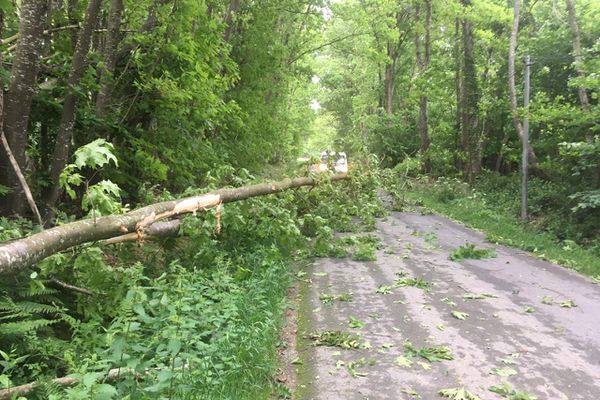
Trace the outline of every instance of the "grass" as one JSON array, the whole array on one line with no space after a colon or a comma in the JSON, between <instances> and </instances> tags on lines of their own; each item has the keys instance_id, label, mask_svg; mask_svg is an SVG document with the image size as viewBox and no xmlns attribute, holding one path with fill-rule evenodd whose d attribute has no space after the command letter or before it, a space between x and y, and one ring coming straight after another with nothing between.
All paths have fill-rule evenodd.
<instances>
[{"instance_id":1,"label":"grass","mask_svg":"<svg viewBox=\"0 0 600 400\"><path fill-rule=\"evenodd\" d=\"M518 217L507 212L503 212L488 205L481 197L471 196L458 197L450 200L439 199L427 186L414 185L406 194L406 199L414 203L418 203L450 218L463 222L468 226L485 232L489 241L522 249L532 253L537 257L571 268L581 273L591 276L600 276L600 258L591 251L579 245L573 244L566 246L559 241L557 237L547 232L542 232L527 224L520 222Z\"/></svg>"}]
</instances>

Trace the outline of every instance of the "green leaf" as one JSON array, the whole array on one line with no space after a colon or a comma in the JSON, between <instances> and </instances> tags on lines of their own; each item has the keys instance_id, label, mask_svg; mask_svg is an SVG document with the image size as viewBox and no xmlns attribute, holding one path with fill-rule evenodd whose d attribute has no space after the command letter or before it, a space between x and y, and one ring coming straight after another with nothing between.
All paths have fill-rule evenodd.
<instances>
[{"instance_id":1,"label":"green leaf","mask_svg":"<svg viewBox=\"0 0 600 400\"><path fill-rule=\"evenodd\" d=\"M439 391L440 396L452 399L453 400L481 400L479 397L471 393L463 388L451 388L447 389L443 389Z\"/></svg>"},{"instance_id":2,"label":"green leaf","mask_svg":"<svg viewBox=\"0 0 600 400\"><path fill-rule=\"evenodd\" d=\"M496 368L492 369L492 373L499 376L506 377L512 376L517 374L516 370L512 368L507 367L505 368Z\"/></svg>"},{"instance_id":3,"label":"green leaf","mask_svg":"<svg viewBox=\"0 0 600 400\"><path fill-rule=\"evenodd\" d=\"M456 311L452 311L451 314L454 318L461 320L467 320L465 319L469 317L469 314L467 313Z\"/></svg>"}]
</instances>

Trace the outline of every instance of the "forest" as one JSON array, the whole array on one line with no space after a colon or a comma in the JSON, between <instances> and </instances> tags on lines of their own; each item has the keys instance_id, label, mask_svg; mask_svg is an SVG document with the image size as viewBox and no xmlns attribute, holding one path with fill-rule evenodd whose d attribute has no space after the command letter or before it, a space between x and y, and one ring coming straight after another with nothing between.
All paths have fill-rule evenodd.
<instances>
[{"instance_id":1,"label":"forest","mask_svg":"<svg viewBox=\"0 0 600 400\"><path fill-rule=\"evenodd\" d=\"M298 342L320 340L301 332L320 308L296 305L290 295L294 288L310 298L305 272L321 260L346 258L371 262L391 252L370 235L383 232L381 224L398 213L439 214L483 232L488 242L513 248L568 269L596 284L600 277L600 1L591 0L0 0L0 133L0 399L212 399L335 398L304 395L288 382L307 387L308 359L292 363L300 378L280 377L283 333L290 307L298 311ZM309 172L326 150L348 153L349 174ZM494 399L534 399L539 397L493 386ZM468 391L438 390L440 398L482 400ZM467 243L467 255L451 253L450 260L489 258ZM355 379L355 368L368 366L364 358L343 364ZM521 205L523 170L527 172L526 218ZM404 343L404 357L423 355ZM439 239L422 234L429 245Z\"/></svg>"}]
</instances>

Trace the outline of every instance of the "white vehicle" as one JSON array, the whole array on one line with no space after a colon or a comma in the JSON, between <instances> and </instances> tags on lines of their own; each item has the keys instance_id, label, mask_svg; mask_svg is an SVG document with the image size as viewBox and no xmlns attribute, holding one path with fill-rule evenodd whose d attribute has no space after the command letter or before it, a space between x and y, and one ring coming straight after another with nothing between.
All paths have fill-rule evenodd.
<instances>
[{"instance_id":1,"label":"white vehicle","mask_svg":"<svg viewBox=\"0 0 600 400\"><path fill-rule=\"evenodd\" d=\"M309 172L316 173L326 172L331 169L338 173L347 173L348 169L347 156L345 152L338 152L338 153L327 150L321 153L321 159L319 163L313 164L309 166Z\"/></svg>"},{"instance_id":2,"label":"white vehicle","mask_svg":"<svg viewBox=\"0 0 600 400\"><path fill-rule=\"evenodd\" d=\"M340 173L347 173L348 169L347 156L345 152L338 152L337 155L336 159L333 164L334 168L334 171Z\"/></svg>"}]
</instances>

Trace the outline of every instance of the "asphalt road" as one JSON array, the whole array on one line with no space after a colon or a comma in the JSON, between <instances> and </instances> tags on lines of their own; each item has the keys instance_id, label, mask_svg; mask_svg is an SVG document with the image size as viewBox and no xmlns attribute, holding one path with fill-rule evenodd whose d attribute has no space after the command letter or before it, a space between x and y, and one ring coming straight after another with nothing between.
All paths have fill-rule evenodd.
<instances>
[{"instance_id":1,"label":"asphalt road","mask_svg":"<svg viewBox=\"0 0 600 400\"><path fill-rule=\"evenodd\" d=\"M300 314L307 322L299 334L307 336L310 332L341 331L360 336L361 349L351 349L312 345L309 339L298 349L303 367L299 378L301 399L443 399L438 392L443 389L464 388L482 400L509 398L489 391L490 387L508 383L512 389L525 392L539 400L600 400L600 286L569 270L535 258L519 250L487 243L482 234L440 216L395 212L378 223L377 235L383 244L375 262L363 262L347 259L318 259L308 271L309 282ZM494 247L498 257L478 260L451 261L448 256L457 247L468 242L481 247ZM448 345L454 359L432 362L406 352L406 340L416 349ZM429 289L393 286L401 270L407 277L421 278L428 282ZM334 301L328 305L318 298L323 294L337 294L352 293L353 302ZM349 326L350 316L365 324L359 328ZM464 320L454 317L452 311L468 314ZM392 286L387 294L376 292L382 286ZM479 299L469 299L469 293L484 295Z\"/></svg>"}]
</instances>

